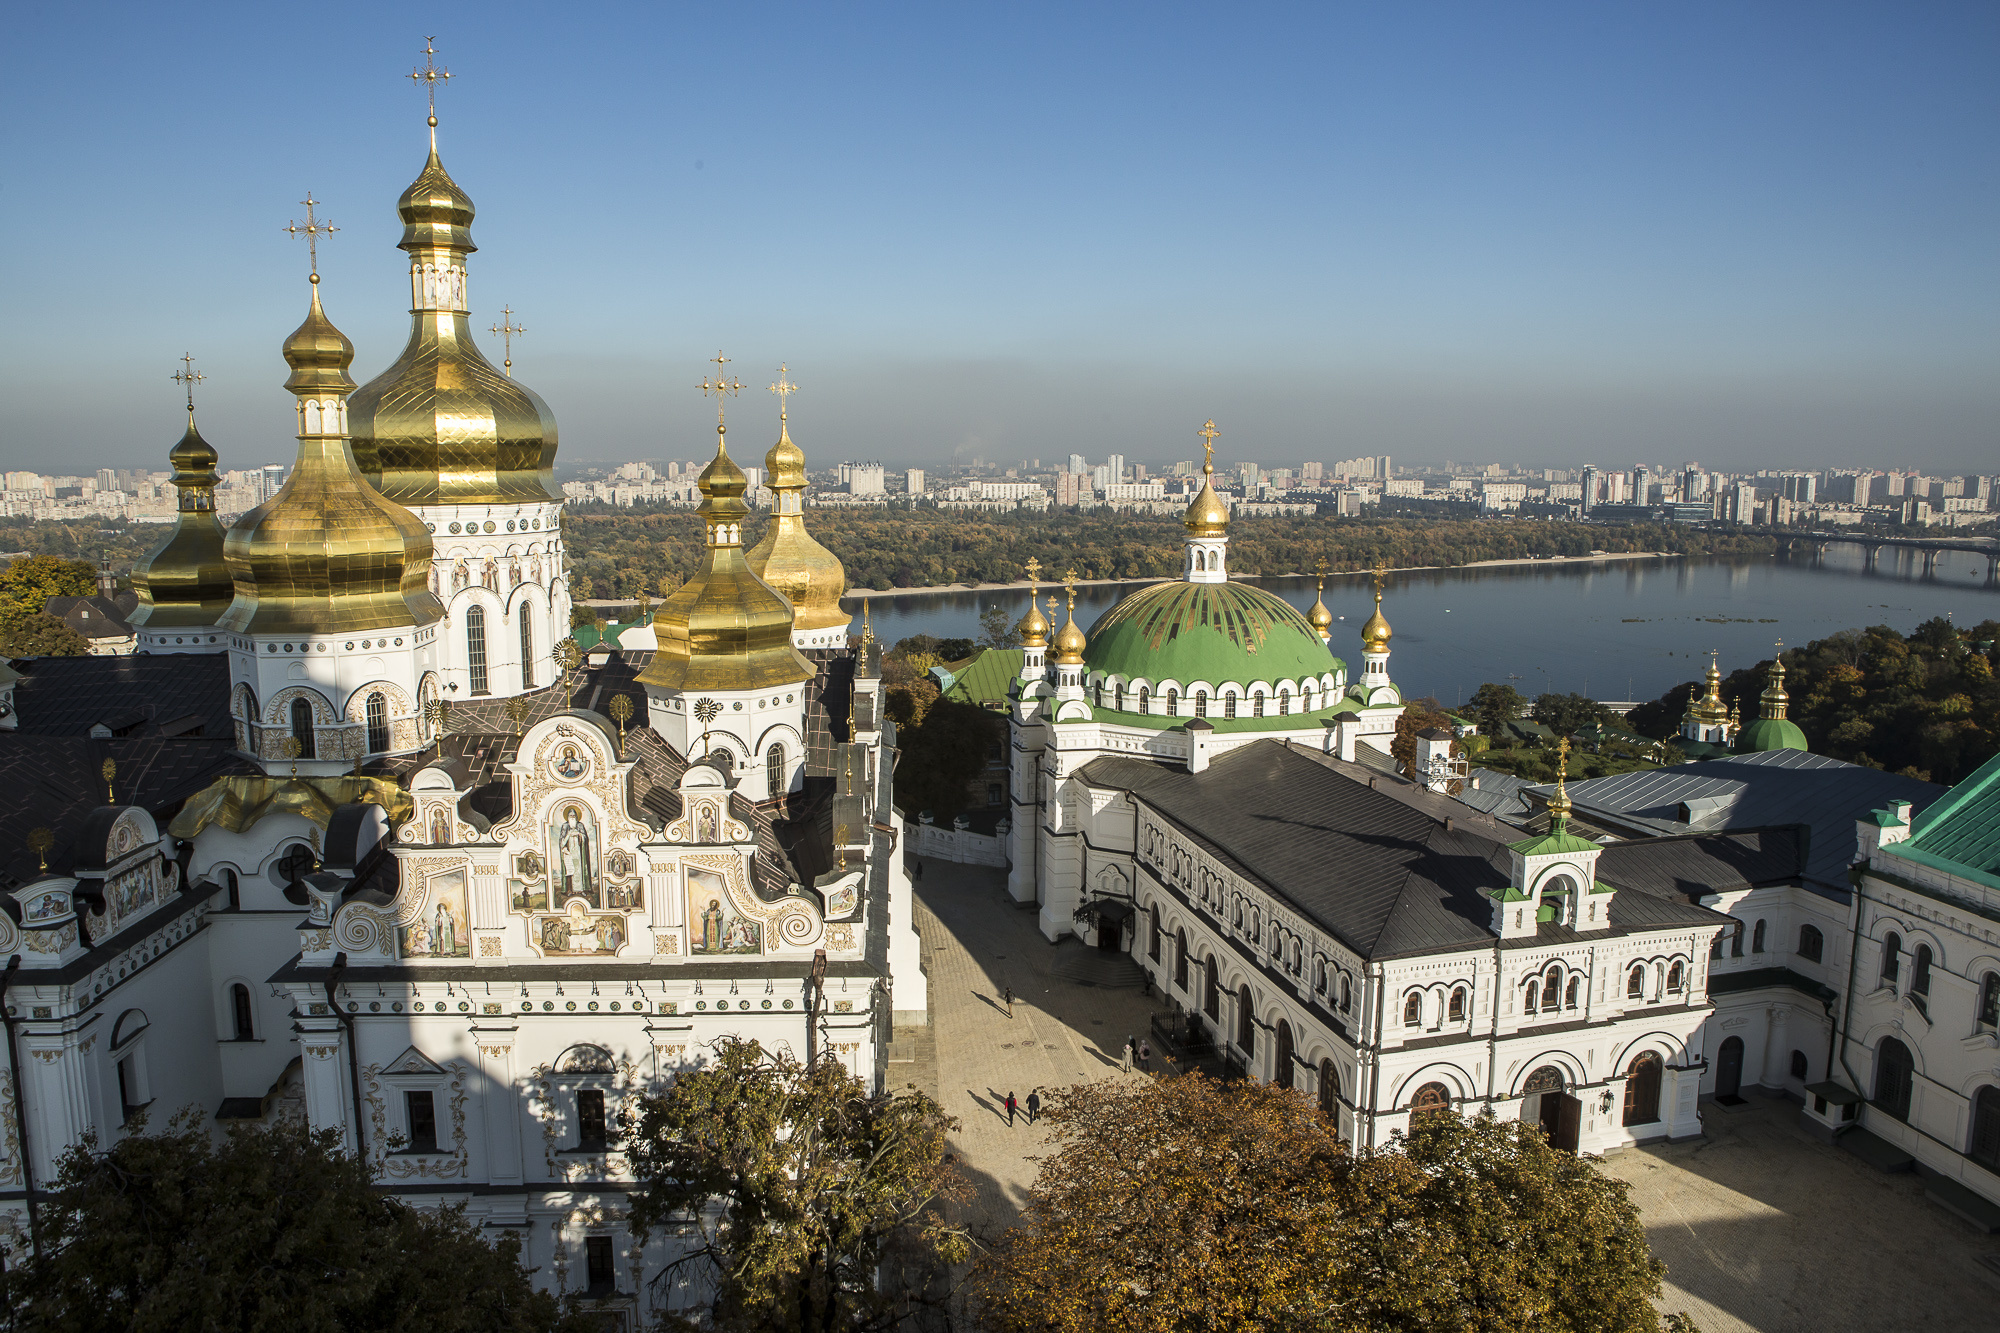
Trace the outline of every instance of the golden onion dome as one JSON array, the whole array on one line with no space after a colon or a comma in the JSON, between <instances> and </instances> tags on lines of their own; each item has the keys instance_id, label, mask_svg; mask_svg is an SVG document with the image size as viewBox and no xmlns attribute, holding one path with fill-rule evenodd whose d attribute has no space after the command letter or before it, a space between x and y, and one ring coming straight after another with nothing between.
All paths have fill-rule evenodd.
<instances>
[{"instance_id":1,"label":"golden onion dome","mask_svg":"<svg viewBox=\"0 0 2000 1333\"><path fill-rule=\"evenodd\" d=\"M186 432L168 455L174 467L173 483L178 491L178 516L172 532L133 568L132 584L140 602L127 618L134 625L155 628L213 626L233 601L234 587L224 556L225 533L214 511L217 453L200 434L190 405Z\"/></svg>"},{"instance_id":2,"label":"golden onion dome","mask_svg":"<svg viewBox=\"0 0 2000 1333\"><path fill-rule=\"evenodd\" d=\"M1019 623L1023 646L1031 648L1046 648L1051 628L1049 621L1043 616L1037 601L1037 589L1031 587L1029 607L1028 612Z\"/></svg>"},{"instance_id":3,"label":"golden onion dome","mask_svg":"<svg viewBox=\"0 0 2000 1333\"><path fill-rule=\"evenodd\" d=\"M1375 610L1362 627L1362 635L1364 652L1377 653L1388 653L1392 630L1381 609L1382 591L1378 584L1375 594Z\"/></svg>"},{"instance_id":4,"label":"golden onion dome","mask_svg":"<svg viewBox=\"0 0 2000 1333\"><path fill-rule=\"evenodd\" d=\"M1307 618L1308 622L1323 639L1329 636L1334 616L1324 602L1324 582L1321 578L1316 601L1308 611Z\"/></svg>"},{"instance_id":5,"label":"golden onion dome","mask_svg":"<svg viewBox=\"0 0 2000 1333\"><path fill-rule=\"evenodd\" d=\"M561 498L552 473L558 443L555 416L538 394L491 365L477 343L465 300L465 257L476 250L470 235L474 204L445 171L433 146L425 167L397 204L405 228L399 247L411 255L412 332L398 360L354 394L349 409L353 453L362 472L379 491L401 505L553 503Z\"/></svg>"},{"instance_id":6,"label":"golden onion dome","mask_svg":"<svg viewBox=\"0 0 2000 1333\"><path fill-rule=\"evenodd\" d=\"M342 426L340 398L353 386L347 374L353 347L325 316L315 284L308 318L283 346L292 373L286 384L299 398L300 434L297 462L279 494L239 519L226 535L224 554L235 596L217 625L239 633L328 633L429 624L441 618L444 610L428 586L433 544L423 522L367 485L356 466Z\"/></svg>"},{"instance_id":7,"label":"golden onion dome","mask_svg":"<svg viewBox=\"0 0 2000 1333\"><path fill-rule=\"evenodd\" d=\"M795 629L809 631L832 629L850 623L852 617L839 605L846 588L844 568L838 558L815 540L807 529L803 513L803 491L807 484L804 453L790 438L781 418L781 436L765 458L774 497L772 517L760 541L744 557L751 571L792 603Z\"/></svg>"},{"instance_id":8,"label":"golden onion dome","mask_svg":"<svg viewBox=\"0 0 2000 1333\"><path fill-rule=\"evenodd\" d=\"M1067 624L1056 635L1053 646L1056 650L1056 664L1061 665L1082 665L1087 644L1086 636L1076 623L1074 616L1074 592L1073 587L1070 592Z\"/></svg>"},{"instance_id":9,"label":"golden onion dome","mask_svg":"<svg viewBox=\"0 0 2000 1333\"><path fill-rule=\"evenodd\" d=\"M1190 535L1198 537L1221 537L1226 535L1230 510L1213 489L1210 469L1205 468L1203 487L1185 512L1184 523Z\"/></svg>"},{"instance_id":10,"label":"golden onion dome","mask_svg":"<svg viewBox=\"0 0 2000 1333\"><path fill-rule=\"evenodd\" d=\"M653 622L659 649L638 678L641 684L686 693L759 689L803 682L816 674L812 665L792 644L793 611L789 602L749 568L741 543L741 524L749 510L742 498L749 479L728 455L720 426L717 453L698 479L708 543L699 569L656 609Z\"/></svg>"}]
</instances>

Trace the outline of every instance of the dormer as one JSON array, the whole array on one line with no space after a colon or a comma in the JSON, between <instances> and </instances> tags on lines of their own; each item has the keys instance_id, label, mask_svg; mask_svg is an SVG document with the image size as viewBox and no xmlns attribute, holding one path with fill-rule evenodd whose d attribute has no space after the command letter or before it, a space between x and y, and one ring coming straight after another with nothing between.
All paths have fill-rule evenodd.
<instances>
[{"instance_id":1,"label":"dormer","mask_svg":"<svg viewBox=\"0 0 2000 1333\"><path fill-rule=\"evenodd\" d=\"M1857 839L1857 863L1867 863L1877 849L1905 841L1910 837L1913 806L1910 801L1895 801L1885 808L1872 811L1856 821Z\"/></svg>"}]
</instances>

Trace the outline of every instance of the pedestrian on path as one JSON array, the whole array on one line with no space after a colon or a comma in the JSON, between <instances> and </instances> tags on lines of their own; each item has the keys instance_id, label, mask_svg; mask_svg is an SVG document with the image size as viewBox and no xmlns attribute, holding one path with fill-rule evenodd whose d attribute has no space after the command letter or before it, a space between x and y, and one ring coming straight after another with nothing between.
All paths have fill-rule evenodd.
<instances>
[{"instance_id":1,"label":"pedestrian on path","mask_svg":"<svg viewBox=\"0 0 2000 1333\"><path fill-rule=\"evenodd\" d=\"M1015 1118L1017 1105L1015 1094L1010 1090L1006 1097L1005 1102L1009 1127L1013 1126Z\"/></svg>"},{"instance_id":2,"label":"pedestrian on path","mask_svg":"<svg viewBox=\"0 0 2000 1333\"><path fill-rule=\"evenodd\" d=\"M914 872L914 876L917 881L922 881L924 870L923 862L919 861L915 865Z\"/></svg>"},{"instance_id":3,"label":"pedestrian on path","mask_svg":"<svg viewBox=\"0 0 2000 1333\"><path fill-rule=\"evenodd\" d=\"M1026 1099L1026 1104L1030 1125L1034 1125L1037 1121L1041 1103L1038 1090L1032 1090Z\"/></svg>"},{"instance_id":4,"label":"pedestrian on path","mask_svg":"<svg viewBox=\"0 0 2000 1333\"><path fill-rule=\"evenodd\" d=\"M1122 1072L1132 1072L1135 1046L1134 1039L1129 1036L1122 1049L1121 1058Z\"/></svg>"},{"instance_id":5,"label":"pedestrian on path","mask_svg":"<svg viewBox=\"0 0 2000 1333\"><path fill-rule=\"evenodd\" d=\"M1150 1046L1145 1040L1141 1040L1137 1048L1138 1066L1141 1073L1149 1073L1149 1062L1151 1057Z\"/></svg>"},{"instance_id":6,"label":"pedestrian on path","mask_svg":"<svg viewBox=\"0 0 2000 1333\"><path fill-rule=\"evenodd\" d=\"M1012 1020L1013 1014L1013 996L1011 990L1011 986L1005 988L1004 993L1007 1017Z\"/></svg>"}]
</instances>

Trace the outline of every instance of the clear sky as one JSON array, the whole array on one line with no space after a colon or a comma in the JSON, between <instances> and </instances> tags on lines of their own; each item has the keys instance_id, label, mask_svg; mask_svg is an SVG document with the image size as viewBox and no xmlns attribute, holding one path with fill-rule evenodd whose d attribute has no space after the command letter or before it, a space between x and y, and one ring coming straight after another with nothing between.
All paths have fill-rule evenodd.
<instances>
[{"instance_id":1,"label":"clear sky","mask_svg":"<svg viewBox=\"0 0 2000 1333\"><path fill-rule=\"evenodd\" d=\"M430 32L452 77L439 101L441 155L479 208L469 287L479 328L517 311L516 370L557 412L566 461L696 457L710 450L712 415L695 387L719 347L756 392L736 407L738 452L760 454L776 431L771 372L791 364L795 434L816 466L849 457L919 464L958 456L1188 458L1204 417L1222 426L1218 457L1275 464L1388 452L1402 461L1485 461L2000 469L2000 178L2000 5L1973 3L1392 3L1303 5L13 5L0 55L0 455L9 467L160 466L179 429L173 372L184 350L199 358L203 430L231 467L291 457L280 347L307 304L305 248L282 231L309 188L341 230L321 249L326 309L356 344L358 381L385 369L407 337L407 292L394 201L423 164L425 101L408 77Z\"/></svg>"}]
</instances>

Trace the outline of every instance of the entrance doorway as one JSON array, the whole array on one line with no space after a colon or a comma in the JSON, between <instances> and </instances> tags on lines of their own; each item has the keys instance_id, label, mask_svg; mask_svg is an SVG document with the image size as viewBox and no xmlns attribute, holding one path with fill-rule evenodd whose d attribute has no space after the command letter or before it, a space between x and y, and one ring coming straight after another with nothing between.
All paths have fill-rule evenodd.
<instances>
[{"instance_id":1,"label":"entrance doorway","mask_svg":"<svg viewBox=\"0 0 2000 1333\"><path fill-rule=\"evenodd\" d=\"M1744 1052L1744 1044L1741 1038L1733 1036L1726 1039L1719 1049L1716 1067L1715 1100L1729 1104L1741 1103L1740 1090Z\"/></svg>"},{"instance_id":2,"label":"entrance doorway","mask_svg":"<svg viewBox=\"0 0 2000 1333\"><path fill-rule=\"evenodd\" d=\"M1109 953L1121 953L1122 922L1100 914L1097 925L1096 942L1099 951Z\"/></svg>"},{"instance_id":3,"label":"entrance doorway","mask_svg":"<svg viewBox=\"0 0 2000 1333\"><path fill-rule=\"evenodd\" d=\"M1568 1093L1561 1070L1554 1066L1543 1066L1533 1071L1523 1085L1524 1101L1533 1104L1523 1106L1523 1119L1532 1118L1541 1128L1552 1146L1563 1151L1576 1152L1579 1144L1581 1102Z\"/></svg>"}]
</instances>

